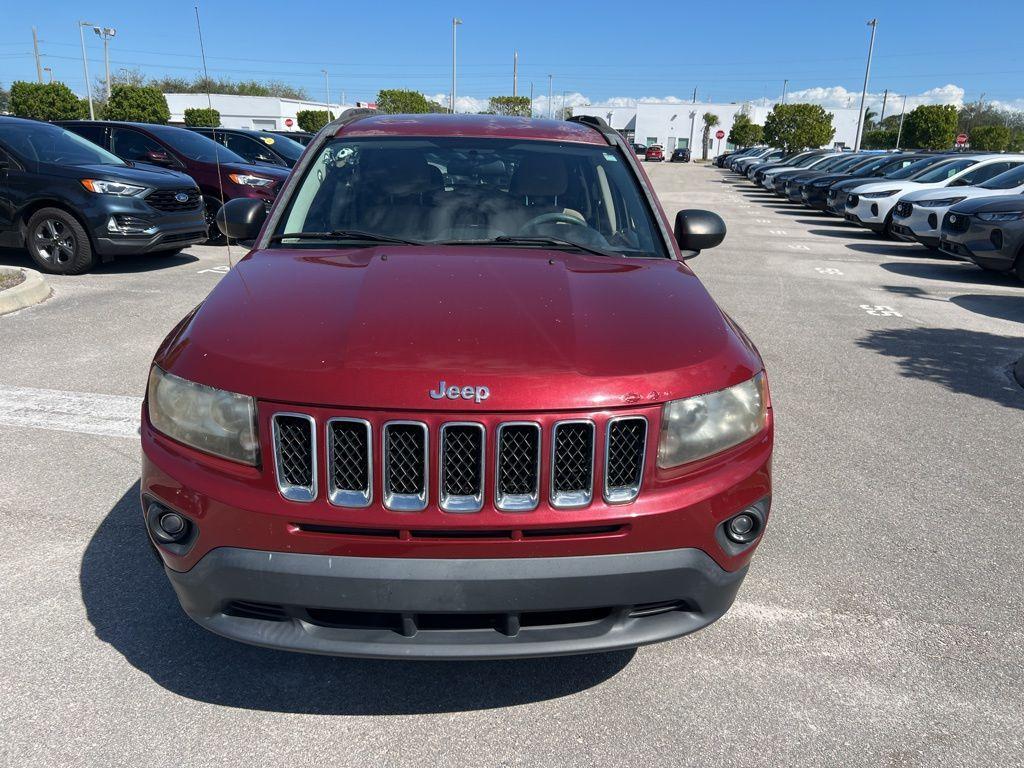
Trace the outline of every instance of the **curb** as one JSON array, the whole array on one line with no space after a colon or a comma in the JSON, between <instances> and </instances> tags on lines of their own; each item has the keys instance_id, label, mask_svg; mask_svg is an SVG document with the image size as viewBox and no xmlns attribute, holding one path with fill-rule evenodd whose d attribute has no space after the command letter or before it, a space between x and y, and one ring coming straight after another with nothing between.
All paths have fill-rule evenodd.
<instances>
[{"instance_id":1,"label":"curb","mask_svg":"<svg viewBox=\"0 0 1024 768\"><path fill-rule=\"evenodd\" d=\"M25 277L24 281L18 285L0 292L0 315L16 311L41 302L50 296L51 291L42 274L35 270L24 268L12 268L24 273Z\"/></svg>"}]
</instances>

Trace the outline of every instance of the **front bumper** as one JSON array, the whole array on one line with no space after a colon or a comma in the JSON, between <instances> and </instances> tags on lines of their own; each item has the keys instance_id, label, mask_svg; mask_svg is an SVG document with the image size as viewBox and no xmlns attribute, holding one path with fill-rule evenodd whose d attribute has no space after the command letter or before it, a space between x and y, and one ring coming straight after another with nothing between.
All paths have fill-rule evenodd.
<instances>
[{"instance_id":1,"label":"front bumper","mask_svg":"<svg viewBox=\"0 0 1024 768\"><path fill-rule=\"evenodd\" d=\"M896 201L895 196L888 198L859 198L856 206L846 206L844 219L876 232L882 232L885 228L888 215Z\"/></svg>"},{"instance_id":2,"label":"front bumper","mask_svg":"<svg viewBox=\"0 0 1024 768\"><path fill-rule=\"evenodd\" d=\"M689 548L651 552L577 557L482 559L367 558L271 552L225 547L212 550L188 572L166 571L186 614L206 629L234 640L277 649L344 656L413 659L478 659L549 656L618 650L671 639L699 630L721 617L733 602L748 569L726 572L701 550Z\"/></svg>"},{"instance_id":3,"label":"front bumper","mask_svg":"<svg viewBox=\"0 0 1024 768\"><path fill-rule=\"evenodd\" d=\"M110 257L120 255L149 253L157 251L187 247L191 245L205 242L208 237L202 209L197 212L184 215L166 215L150 216L149 221L156 232L134 235L113 234L106 229L105 225L94 230L93 237L96 252L103 256Z\"/></svg>"}]
</instances>

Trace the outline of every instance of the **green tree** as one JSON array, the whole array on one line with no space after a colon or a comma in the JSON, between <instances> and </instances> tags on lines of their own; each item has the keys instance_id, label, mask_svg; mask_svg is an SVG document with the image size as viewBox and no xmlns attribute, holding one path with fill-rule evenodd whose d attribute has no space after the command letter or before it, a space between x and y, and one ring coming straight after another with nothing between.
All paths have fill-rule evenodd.
<instances>
[{"instance_id":1,"label":"green tree","mask_svg":"<svg viewBox=\"0 0 1024 768\"><path fill-rule=\"evenodd\" d=\"M895 147L898 134L898 128L877 128L877 129L865 131L862 138L862 149L894 149Z\"/></svg>"},{"instance_id":2,"label":"green tree","mask_svg":"<svg viewBox=\"0 0 1024 768\"><path fill-rule=\"evenodd\" d=\"M334 115L325 110L301 110L297 112L297 122L300 129L314 134L334 119Z\"/></svg>"},{"instance_id":3,"label":"green tree","mask_svg":"<svg viewBox=\"0 0 1024 768\"><path fill-rule=\"evenodd\" d=\"M740 112L735 117L727 139L727 141L737 147L750 147L758 144L762 141L763 133L763 127L753 123L745 112Z\"/></svg>"},{"instance_id":4,"label":"green tree","mask_svg":"<svg viewBox=\"0 0 1024 768\"><path fill-rule=\"evenodd\" d=\"M10 107L10 91L0 86L0 113L5 113L9 111Z\"/></svg>"},{"instance_id":5,"label":"green tree","mask_svg":"<svg viewBox=\"0 0 1024 768\"><path fill-rule=\"evenodd\" d=\"M379 92L377 98L377 107L380 112L391 114L415 114L433 112L431 104L422 93L416 91L403 89L386 89Z\"/></svg>"},{"instance_id":6,"label":"green tree","mask_svg":"<svg viewBox=\"0 0 1024 768\"><path fill-rule=\"evenodd\" d=\"M159 89L149 86L142 87L120 84L113 86L111 96L105 107L105 119L164 124L171 118L166 99Z\"/></svg>"},{"instance_id":7,"label":"green tree","mask_svg":"<svg viewBox=\"0 0 1024 768\"><path fill-rule=\"evenodd\" d=\"M904 146L922 149L948 149L953 145L957 131L958 112L956 107L951 105L921 105L906 115L904 130Z\"/></svg>"},{"instance_id":8,"label":"green tree","mask_svg":"<svg viewBox=\"0 0 1024 768\"><path fill-rule=\"evenodd\" d=\"M790 152L804 149L821 147L831 142L835 134L832 115L819 105L795 103L796 104L776 104L765 120L764 129L764 139L766 143Z\"/></svg>"},{"instance_id":9,"label":"green tree","mask_svg":"<svg viewBox=\"0 0 1024 768\"><path fill-rule=\"evenodd\" d=\"M1009 147L1013 137L1010 129L1004 125L983 125L973 129L969 135L970 148L985 151L994 151L999 152L1006 151Z\"/></svg>"},{"instance_id":10,"label":"green tree","mask_svg":"<svg viewBox=\"0 0 1024 768\"><path fill-rule=\"evenodd\" d=\"M530 117L532 113L532 106L529 97L523 96L496 96L489 99L487 112L492 114L510 116Z\"/></svg>"},{"instance_id":11,"label":"green tree","mask_svg":"<svg viewBox=\"0 0 1024 768\"><path fill-rule=\"evenodd\" d=\"M10 112L16 116L41 120L76 119L86 117L88 113L81 100L64 84L60 82L42 84L17 81L12 84L10 92Z\"/></svg>"},{"instance_id":12,"label":"green tree","mask_svg":"<svg viewBox=\"0 0 1024 768\"><path fill-rule=\"evenodd\" d=\"M707 112L703 116L703 126L702 159L707 160L709 143L710 132L712 127L719 125L720 121L719 117L713 113Z\"/></svg>"},{"instance_id":13,"label":"green tree","mask_svg":"<svg viewBox=\"0 0 1024 768\"><path fill-rule=\"evenodd\" d=\"M865 131L875 126L875 120L878 116L877 112L870 108L866 108L864 114L864 127Z\"/></svg>"},{"instance_id":14,"label":"green tree","mask_svg":"<svg viewBox=\"0 0 1024 768\"><path fill-rule=\"evenodd\" d=\"M220 126L220 114L218 110L210 108L188 108L184 110L184 122L186 126L199 127L216 127Z\"/></svg>"},{"instance_id":15,"label":"green tree","mask_svg":"<svg viewBox=\"0 0 1024 768\"><path fill-rule=\"evenodd\" d=\"M149 85L157 88L163 93L202 93L259 96L272 96L302 100L309 99L308 92L303 88L291 86L280 81L233 81L229 79L197 77L193 80L177 77L162 77L148 81ZM117 82L116 76L112 81Z\"/></svg>"}]
</instances>

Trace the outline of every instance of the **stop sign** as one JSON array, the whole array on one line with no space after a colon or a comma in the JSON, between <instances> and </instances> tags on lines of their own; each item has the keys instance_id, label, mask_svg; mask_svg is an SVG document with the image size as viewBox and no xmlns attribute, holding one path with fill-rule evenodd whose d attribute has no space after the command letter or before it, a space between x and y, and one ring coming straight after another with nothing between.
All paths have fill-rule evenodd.
<instances>
[{"instance_id":1,"label":"stop sign","mask_svg":"<svg viewBox=\"0 0 1024 768\"><path fill-rule=\"evenodd\" d=\"M285 122L286 127L292 127L294 123L294 121L290 118L286 118L284 122Z\"/></svg>"},{"instance_id":2,"label":"stop sign","mask_svg":"<svg viewBox=\"0 0 1024 768\"><path fill-rule=\"evenodd\" d=\"M956 145L963 145L967 143L969 138L967 134L961 132L956 138Z\"/></svg>"},{"instance_id":3,"label":"stop sign","mask_svg":"<svg viewBox=\"0 0 1024 768\"><path fill-rule=\"evenodd\" d=\"M715 135L716 139L720 140L724 138L726 134L723 130L718 130Z\"/></svg>"}]
</instances>

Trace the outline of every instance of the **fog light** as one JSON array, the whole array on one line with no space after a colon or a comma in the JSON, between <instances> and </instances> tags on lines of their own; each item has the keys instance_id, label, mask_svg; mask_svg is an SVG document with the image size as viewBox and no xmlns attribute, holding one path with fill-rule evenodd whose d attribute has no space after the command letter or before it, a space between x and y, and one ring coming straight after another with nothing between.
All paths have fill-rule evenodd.
<instances>
[{"instance_id":1,"label":"fog light","mask_svg":"<svg viewBox=\"0 0 1024 768\"><path fill-rule=\"evenodd\" d=\"M758 519L748 513L744 512L737 515L728 521L725 527L727 536L733 541L739 543L748 543L757 537L759 526Z\"/></svg>"},{"instance_id":2,"label":"fog light","mask_svg":"<svg viewBox=\"0 0 1024 768\"><path fill-rule=\"evenodd\" d=\"M118 214L110 216L107 223L107 230L109 234L130 235L150 235L156 233L157 229L155 225L147 219L139 217Z\"/></svg>"},{"instance_id":3,"label":"fog light","mask_svg":"<svg viewBox=\"0 0 1024 768\"><path fill-rule=\"evenodd\" d=\"M189 534L190 524L187 518L176 512L159 507L155 511L155 524L151 524L151 529L155 538L164 543L175 543L184 540Z\"/></svg>"}]
</instances>

